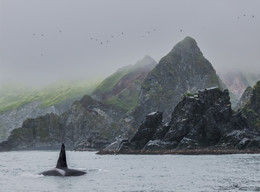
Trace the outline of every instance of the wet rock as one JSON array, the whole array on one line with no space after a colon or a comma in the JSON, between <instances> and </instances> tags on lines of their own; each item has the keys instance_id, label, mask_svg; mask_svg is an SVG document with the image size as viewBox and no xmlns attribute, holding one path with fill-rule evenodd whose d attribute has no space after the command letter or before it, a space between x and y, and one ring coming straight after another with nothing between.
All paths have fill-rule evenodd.
<instances>
[{"instance_id":1,"label":"wet rock","mask_svg":"<svg viewBox=\"0 0 260 192\"><path fill-rule=\"evenodd\" d=\"M117 149L117 153L129 153L136 152L142 150L147 143L155 134L157 129L161 129L160 128L162 125L162 112L152 112L146 116L146 120L141 124L137 131L132 138L128 141L123 141L120 145L118 151Z\"/></svg>"},{"instance_id":2,"label":"wet rock","mask_svg":"<svg viewBox=\"0 0 260 192\"><path fill-rule=\"evenodd\" d=\"M260 133L250 128L247 118L243 116L241 112L234 113L231 108L229 94L227 90L222 91L217 87L212 87L199 92L195 94L184 95L182 99L177 105L173 111L171 121L167 124L163 125L162 118L162 113L156 112L147 115L145 120L140 126L132 138L128 141L122 142L117 152L121 154L133 153L137 154L144 153L176 153L189 150L192 154L192 150L197 151L203 150L203 153L225 153L240 150L247 150L260 151Z\"/></svg>"}]
</instances>

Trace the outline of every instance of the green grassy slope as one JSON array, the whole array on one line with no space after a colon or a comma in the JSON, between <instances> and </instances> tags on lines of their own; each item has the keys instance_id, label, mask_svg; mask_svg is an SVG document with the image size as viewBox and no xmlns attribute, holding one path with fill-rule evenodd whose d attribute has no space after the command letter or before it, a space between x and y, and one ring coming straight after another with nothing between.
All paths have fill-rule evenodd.
<instances>
[{"instance_id":1,"label":"green grassy slope","mask_svg":"<svg viewBox=\"0 0 260 192\"><path fill-rule=\"evenodd\" d=\"M66 100L81 97L86 94L90 94L101 81L99 78L95 80L88 80L71 82L69 81L64 82L59 82L52 84L48 86L35 88L23 86L24 85L12 84L8 85L0 86L0 113L14 109L19 107L25 104L36 101L40 101L42 107L47 107L59 104Z\"/></svg>"},{"instance_id":2,"label":"green grassy slope","mask_svg":"<svg viewBox=\"0 0 260 192\"><path fill-rule=\"evenodd\" d=\"M110 76L100 83L97 87L94 92L99 92L99 94L104 94L104 93L112 91L112 90L116 84L120 81L120 79L131 72L132 72L136 69L134 68L129 67L131 66L127 66L120 69Z\"/></svg>"},{"instance_id":3,"label":"green grassy slope","mask_svg":"<svg viewBox=\"0 0 260 192\"><path fill-rule=\"evenodd\" d=\"M123 67L118 70L113 74L108 77L103 81L97 87L92 94L95 98L109 104L124 110L127 111L133 108L137 105L138 95L140 90L141 84L145 78L148 72L149 72L155 67L157 63L150 56L146 56L142 59L136 62L136 64Z\"/></svg>"}]
</instances>

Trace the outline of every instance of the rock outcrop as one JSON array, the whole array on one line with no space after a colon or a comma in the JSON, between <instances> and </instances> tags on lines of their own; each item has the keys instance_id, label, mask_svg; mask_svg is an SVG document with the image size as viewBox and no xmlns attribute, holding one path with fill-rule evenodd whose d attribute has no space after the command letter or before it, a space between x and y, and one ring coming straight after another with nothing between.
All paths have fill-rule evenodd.
<instances>
[{"instance_id":1,"label":"rock outcrop","mask_svg":"<svg viewBox=\"0 0 260 192\"><path fill-rule=\"evenodd\" d=\"M0 142L1 142L7 139L13 129L17 128L22 126L23 122L27 119L32 118L36 118L40 116L43 116L49 113L53 113L58 115L68 110L73 102L78 98L73 98L75 99L69 99L59 104L47 107L41 107L42 102L38 101L34 101L27 104L22 105L17 108L7 111L4 112L0 114Z\"/></svg>"},{"instance_id":2,"label":"rock outcrop","mask_svg":"<svg viewBox=\"0 0 260 192\"><path fill-rule=\"evenodd\" d=\"M252 93L252 94L248 101L242 109L242 111L243 115L247 117L249 123L252 129L259 131L260 131L260 82L259 80L253 88Z\"/></svg>"},{"instance_id":3,"label":"rock outcrop","mask_svg":"<svg viewBox=\"0 0 260 192\"><path fill-rule=\"evenodd\" d=\"M113 153L125 154L132 153L136 154L149 153L215 153L236 152L241 149L246 150L256 151L260 152L260 132L251 128L246 117L242 116L241 112L236 113L232 112L228 90L221 91L217 86L194 94L185 94L182 99L175 108L172 114L171 121L165 125L162 120L162 113L158 112L152 113L146 116L146 120L140 126L132 138L127 141L123 141ZM108 146L106 150L100 151L100 153L112 153ZM255 101L252 95L252 101Z\"/></svg>"},{"instance_id":4,"label":"rock outcrop","mask_svg":"<svg viewBox=\"0 0 260 192\"><path fill-rule=\"evenodd\" d=\"M80 101L76 101L68 111L60 115L50 114L33 119L28 119L24 122L22 127L13 130L7 141L0 144L0 150L23 149L43 149L50 148L48 149L58 148L61 143L66 143L66 146L71 149L79 145L84 148L99 149L112 142L111 138L115 138L119 133L120 135L119 129L116 124L122 116L123 112L111 106L104 104L93 99L89 96L84 96Z\"/></svg>"},{"instance_id":5,"label":"rock outcrop","mask_svg":"<svg viewBox=\"0 0 260 192\"><path fill-rule=\"evenodd\" d=\"M181 99L181 97L184 93L193 92L210 87L217 86L223 89L223 84L216 74L216 72L208 60L203 55L194 39L190 37L187 37L177 44L166 56L162 58L158 64L147 76L142 85L138 99L138 104L132 114L134 121L133 125L134 127L138 126L147 114L154 111L162 111L164 114L164 119L168 121L171 117L171 113L174 108Z\"/></svg>"}]
</instances>

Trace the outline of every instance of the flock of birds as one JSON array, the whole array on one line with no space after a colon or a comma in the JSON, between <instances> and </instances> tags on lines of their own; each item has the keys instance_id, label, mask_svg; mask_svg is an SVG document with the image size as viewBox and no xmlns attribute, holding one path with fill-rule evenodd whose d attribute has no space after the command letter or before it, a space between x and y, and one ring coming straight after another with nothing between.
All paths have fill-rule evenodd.
<instances>
[{"instance_id":1,"label":"flock of birds","mask_svg":"<svg viewBox=\"0 0 260 192\"><path fill-rule=\"evenodd\" d=\"M110 35L111 36L105 39L100 39L96 37L90 37L90 40L100 45L108 44L114 40L118 37L125 37L127 36L125 32L121 32L121 33ZM155 29L149 30L148 30L140 35L141 38L145 38L152 34L153 33L157 31L157 29L153 28ZM237 16L237 19L239 19L243 17L247 17L253 19L255 18L255 15L253 14L251 15L243 14L239 16ZM33 33L33 36L43 37L46 35L42 33L40 34ZM56 31L60 34L64 31L60 30L58 31ZM179 32L182 33L183 31L183 29L179 29ZM44 54L42 53L39 55L44 56Z\"/></svg>"},{"instance_id":2,"label":"flock of birds","mask_svg":"<svg viewBox=\"0 0 260 192\"><path fill-rule=\"evenodd\" d=\"M121 33L111 35L110 37L104 40L94 37L90 37L90 40L95 42L101 45L104 45L105 43L107 44L111 42L118 37L126 37L126 33L125 32L121 32ZM158 30L154 29L152 30L148 30L140 36L143 38L147 37L147 36L152 34L153 33L157 31Z\"/></svg>"},{"instance_id":3,"label":"flock of birds","mask_svg":"<svg viewBox=\"0 0 260 192\"><path fill-rule=\"evenodd\" d=\"M110 35L110 37L105 40L100 39L96 37L90 37L90 40L97 43L98 44L102 45L107 44L111 42L117 38L118 37L126 37L126 33L125 32L121 32L121 33ZM140 36L143 38L146 38L147 36L152 34L153 33L157 31L155 28L151 30L148 30ZM38 33L40 34L35 33L31 34L36 37L39 37L44 38L46 35L43 33ZM60 30L57 32L60 34L64 31ZM42 53L39 55L44 56L44 54ZM182 32L182 29L179 31Z\"/></svg>"},{"instance_id":4,"label":"flock of birds","mask_svg":"<svg viewBox=\"0 0 260 192\"><path fill-rule=\"evenodd\" d=\"M248 17L251 17L253 20L255 17L255 15L251 15L251 16ZM247 17L249 16L247 14L243 14L243 17ZM241 16L237 16L237 19L240 19Z\"/></svg>"}]
</instances>

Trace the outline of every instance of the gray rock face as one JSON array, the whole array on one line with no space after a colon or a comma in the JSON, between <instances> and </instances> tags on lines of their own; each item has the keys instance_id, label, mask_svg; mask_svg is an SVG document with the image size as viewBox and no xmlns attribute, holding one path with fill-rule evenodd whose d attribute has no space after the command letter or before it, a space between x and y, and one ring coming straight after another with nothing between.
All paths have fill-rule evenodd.
<instances>
[{"instance_id":1,"label":"gray rock face","mask_svg":"<svg viewBox=\"0 0 260 192\"><path fill-rule=\"evenodd\" d=\"M255 130L260 131L260 82L259 80L253 88L252 93L252 94L248 101L242 109L242 111L243 115L247 117L249 123L251 128Z\"/></svg>"},{"instance_id":2,"label":"gray rock face","mask_svg":"<svg viewBox=\"0 0 260 192\"><path fill-rule=\"evenodd\" d=\"M234 110L238 110L243 108L247 103L252 95L253 88L252 87L248 87L244 92L241 97L238 103L237 104L237 105Z\"/></svg>"},{"instance_id":3,"label":"gray rock face","mask_svg":"<svg viewBox=\"0 0 260 192\"><path fill-rule=\"evenodd\" d=\"M145 116L147 114L153 111L163 111L165 120L169 121L171 117L171 113L174 108L181 99L181 97L184 93L193 92L204 89L208 87L217 86L222 88L222 84L210 62L205 58L197 45L196 41L190 37L186 37L183 41L179 42L170 52L170 53L161 59L159 63L147 76L142 85L139 95L138 104L132 115L135 119L134 126L138 126Z\"/></svg>"},{"instance_id":4,"label":"gray rock face","mask_svg":"<svg viewBox=\"0 0 260 192\"><path fill-rule=\"evenodd\" d=\"M184 95L181 101L177 105L172 114L171 122L163 126L162 118L162 114L158 112L151 114L146 117L146 121L142 123L137 131L129 141L125 141L121 143L115 153L161 153L181 150L210 149L234 149L239 150L244 149L260 150L260 132L251 129L246 119L239 113L233 113L230 102L229 94L227 90L221 91L219 88L215 87L192 95ZM107 151L103 151L104 154Z\"/></svg>"},{"instance_id":5,"label":"gray rock face","mask_svg":"<svg viewBox=\"0 0 260 192\"><path fill-rule=\"evenodd\" d=\"M39 116L42 116L48 113L54 113L59 115L69 109L74 100L67 100L67 101L60 104L56 106L46 107L41 107L41 102L37 101L26 104L15 109L10 111L5 112L1 114L0 115L0 142L1 142L7 139L13 129L17 128L22 126L23 122L27 119L31 118L35 118Z\"/></svg>"},{"instance_id":6,"label":"gray rock face","mask_svg":"<svg viewBox=\"0 0 260 192\"><path fill-rule=\"evenodd\" d=\"M36 149L59 148L60 143L66 143L67 148L74 148L79 145L84 148L100 149L106 144L111 142L110 138L115 138L119 133L119 128L117 128L115 123L122 117L122 111L96 101L89 96L84 96L81 100L74 103L70 110L60 115L50 114L33 119L27 119L23 124L21 128L14 129L8 139L8 140L0 144L0 150L23 149Z\"/></svg>"},{"instance_id":7,"label":"gray rock face","mask_svg":"<svg viewBox=\"0 0 260 192\"><path fill-rule=\"evenodd\" d=\"M162 126L162 113L160 112L155 112L148 114L146 117L146 121L142 123L137 131L134 135L130 140L129 142L123 142L117 152L118 153L122 153L135 152L143 149L147 143L148 142L150 141L155 134L157 129L160 129Z\"/></svg>"}]
</instances>

